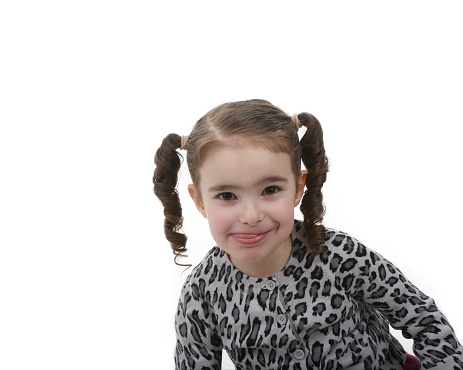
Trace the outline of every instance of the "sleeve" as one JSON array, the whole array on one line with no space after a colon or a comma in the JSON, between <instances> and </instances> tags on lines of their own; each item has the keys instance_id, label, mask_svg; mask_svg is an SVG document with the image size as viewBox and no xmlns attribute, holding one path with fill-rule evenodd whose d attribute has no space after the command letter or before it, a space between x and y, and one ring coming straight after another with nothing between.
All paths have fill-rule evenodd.
<instances>
[{"instance_id":1,"label":"sleeve","mask_svg":"<svg viewBox=\"0 0 463 370\"><path fill-rule=\"evenodd\" d=\"M404 337L408 339L412 338L414 342L413 348L415 354L420 360L422 369L447 370L463 370L463 349L457 338L453 329L443 314L437 307L433 299L423 293L407 279L399 269L379 254L365 247L358 241L351 239L357 262L357 278L355 284L356 294L362 296L363 300L379 311L389 322L393 328L402 331Z\"/></svg>"},{"instance_id":2,"label":"sleeve","mask_svg":"<svg viewBox=\"0 0 463 370\"><path fill-rule=\"evenodd\" d=\"M177 338L175 356L176 370L220 370L222 359L222 341L217 329L217 319L212 308L202 294L199 287L205 285L200 282L196 283L189 277L183 287L176 314L175 323Z\"/></svg>"}]
</instances>

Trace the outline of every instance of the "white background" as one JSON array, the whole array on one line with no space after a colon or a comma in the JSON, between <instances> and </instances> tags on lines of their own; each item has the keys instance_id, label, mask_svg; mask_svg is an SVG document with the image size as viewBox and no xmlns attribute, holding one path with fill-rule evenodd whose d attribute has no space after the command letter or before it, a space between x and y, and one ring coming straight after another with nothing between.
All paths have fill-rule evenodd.
<instances>
[{"instance_id":1,"label":"white background","mask_svg":"<svg viewBox=\"0 0 463 370\"><path fill-rule=\"evenodd\" d=\"M323 124L331 168L325 188L326 226L345 230L395 263L412 281L437 302L463 340L463 319L461 313L462 257L462 145L463 58L461 52L463 29L459 1L331 1L327 2L257 1L17 1L3 1L0 6L0 156L1 160L0 225L0 369L172 369L175 340L173 320L180 288L188 272L174 265L169 245L163 237L162 207L152 192L153 156L163 137L171 132L187 135L196 121L215 105L228 101L264 97L290 114L309 111ZM196 264L213 245L207 226L187 196L188 175L185 168L181 172L180 186L191 253L186 262Z\"/></svg>"}]
</instances>

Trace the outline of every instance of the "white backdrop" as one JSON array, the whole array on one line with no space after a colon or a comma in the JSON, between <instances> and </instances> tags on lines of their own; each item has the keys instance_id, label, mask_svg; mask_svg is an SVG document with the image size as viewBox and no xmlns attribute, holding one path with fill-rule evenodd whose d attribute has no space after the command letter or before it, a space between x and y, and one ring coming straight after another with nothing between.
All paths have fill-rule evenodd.
<instances>
[{"instance_id":1,"label":"white backdrop","mask_svg":"<svg viewBox=\"0 0 463 370\"><path fill-rule=\"evenodd\" d=\"M309 110L323 125L331 169L325 188L326 226L345 230L395 263L412 281L437 301L463 341L463 321L461 313L462 257L462 151L461 140L463 84L461 41L463 30L458 1L390 1L386 2L356 1L305 2L241 1L91 1L5 1L0 4L1 181L0 332L0 369L172 369L175 340L173 320L180 288L188 272L174 265L170 246L163 237L162 207L152 192L153 156L163 137L171 132L187 135L196 121L211 108L223 102L253 98L265 98L291 114ZM206 224L187 195L188 174L185 167L179 179L190 251L187 263L197 264L213 243Z\"/></svg>"}]
</instances>

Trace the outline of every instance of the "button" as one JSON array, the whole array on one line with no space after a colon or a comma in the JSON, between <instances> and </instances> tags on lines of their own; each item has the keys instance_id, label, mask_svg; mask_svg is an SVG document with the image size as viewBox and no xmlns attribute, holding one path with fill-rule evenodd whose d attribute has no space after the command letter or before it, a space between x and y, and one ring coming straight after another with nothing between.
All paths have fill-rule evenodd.
<instances>
[{"instance_id":1,"label":"button","mask_svg":"<svg viewBox=\"0 0 463 370\"><path fill-rule=\"evenodd\" d=\"M277 317L277 321L279 324L283 325L285 324L287 320L285 315L283 314L279 314Z\"/></svg>"},{"instance_id":2,"label":"button","mask_svg":"<svg viewBox=\"0 0 463 370\"><path fill-rule=\"evenodd\" d=\"M268 290L272 290L276 287L276 283L272 280L268 280L266 283L266 287Z\"/></svg>"},{"instance_id":3,"label":"button","mask_svg":"<svg viewBox=\"0 0 463 370\"><path fill-rule=\"evenodd\" d=\"M297 349L294 353L294 357L299 360L303 359L305 356L305 352L301 349Z\"/></svg>"}]
</instances>

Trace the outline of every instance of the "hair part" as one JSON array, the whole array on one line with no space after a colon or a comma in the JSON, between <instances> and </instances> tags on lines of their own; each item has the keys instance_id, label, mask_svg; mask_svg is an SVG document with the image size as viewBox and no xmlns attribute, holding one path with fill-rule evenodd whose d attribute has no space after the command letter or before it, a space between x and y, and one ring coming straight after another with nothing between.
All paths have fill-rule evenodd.
<instances>
[{"instance_id":1,"label":"hair part","mask_svg":"<svg viewBox=\"0 0 463 370\"><path fill-rule=\"evenodd\" d=\"M298 136L290 117L277 107L264 100L249 100L223 104L213 109L198 121L188 138L187 153L187 163L194 186L199 187L200 178L199 169L204 160L214 149L223 147L225 145L234 145L239 146L245 143L263 147L273 152L286 152L292 157L299 157L298 161L291 160L293 171L297 177L301 169L300 162L301 150Z\"/></svg>"}]
</instances>

